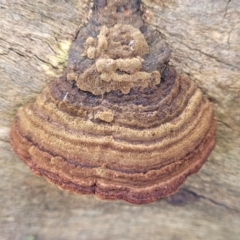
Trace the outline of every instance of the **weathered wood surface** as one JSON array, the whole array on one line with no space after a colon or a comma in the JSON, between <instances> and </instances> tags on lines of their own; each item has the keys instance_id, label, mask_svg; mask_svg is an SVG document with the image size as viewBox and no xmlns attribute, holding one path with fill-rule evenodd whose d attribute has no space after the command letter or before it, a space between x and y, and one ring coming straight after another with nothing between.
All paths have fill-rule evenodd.
<instances>
[{"instance_id":1,"label":"weathered wood surface","mask_svg":"<svg viewBox=\"0 0 240 240\"><path fill-rule=\"evenodd\" d=\"M70 45L80 27L91 15L92 2L85 0L56 1L52 0L33 1L27 0L0 0L0 73L1 79L0 92L0 149L1 154L0 185L1 192L0 203L0 239L7 239L143 239L162 239L166 240L197 239L239 239L240 231L240 123L240 2L236 0L205 0L201 1L189 0L142 0L145 21L157 28L172 50L172 64L193 78L214 103L218 119L217 146L207 162L199 173L189 178L178 194L173 197L147 205L135 206L122 202L102 202L88 196L80 196L63 191L47 183L45 179L34 176L12 151L9 142L9 130L17 108L32 100L53 77L61 75L66 62Z\"/></svg>"}]
</instances>

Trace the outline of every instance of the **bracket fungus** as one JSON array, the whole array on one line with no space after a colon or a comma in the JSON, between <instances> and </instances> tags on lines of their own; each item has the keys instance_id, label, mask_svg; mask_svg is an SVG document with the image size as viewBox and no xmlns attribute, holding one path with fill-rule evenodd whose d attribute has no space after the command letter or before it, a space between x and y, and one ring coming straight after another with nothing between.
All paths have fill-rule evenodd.
<instances>
[{"instance_id":1,"label":"bracket fungus","mask_svg":"<svg viewBox=\"0 0 240 240\"><path fill-rule=\"evenodd\" d=\"M188 176L197 172L208 157L215 144L216 123L212 105L203 95L194 82L175 71L173 67L168 65L170 52L167 46L161 39L158 33L143 23L140 16L133 13L134 19L138 19L136 26L118 20L100 25L95 23L94 18L88 25L81 29L71 48L67 69L64 75L47 86L34 102L20 108L13 124L10 138L12 146L17 154L31 169L35 173L45 177L50 181L62 188L81 194L94 194L97 198L112 200L121 199L131 203L140 204L150 203L158 199L175 193ZM109 5L101 7L96 11L109 12Z\"/></svg>"}]
</instances>

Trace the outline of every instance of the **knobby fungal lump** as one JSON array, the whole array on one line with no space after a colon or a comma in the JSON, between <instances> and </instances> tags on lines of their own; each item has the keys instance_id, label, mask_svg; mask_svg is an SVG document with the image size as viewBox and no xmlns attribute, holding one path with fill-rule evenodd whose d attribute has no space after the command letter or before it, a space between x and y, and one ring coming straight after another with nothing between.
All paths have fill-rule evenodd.
<instances>
[{"instance_id":1,"label":"knobby fungal lump","mask_svg":"<svg viewBox=\"0 0 240 240\"><path fill-rule=\"evenodd\" d=\"M207 159L215 144L215 135L216 125L212 105L190 79L181 75L168 65L169 55L165 45L161 45L157 39L151 39L148 28L139 29L129 24L117 23L112 26L106 26L96 27L96 32L84 28L81 33L93 32L93 34L76 40L71 49L68 68L64 75L47 86L34 102L20 108L13 124L10 137L12 146L18 155L30 168L34 173L45 177L50 181L62 188L81 194L91 194L100 199L114 200L121 199L131 203L140 204L150 203L168 195L175 193L188 176L198 171Z\"/></svg>"}]
</instances>

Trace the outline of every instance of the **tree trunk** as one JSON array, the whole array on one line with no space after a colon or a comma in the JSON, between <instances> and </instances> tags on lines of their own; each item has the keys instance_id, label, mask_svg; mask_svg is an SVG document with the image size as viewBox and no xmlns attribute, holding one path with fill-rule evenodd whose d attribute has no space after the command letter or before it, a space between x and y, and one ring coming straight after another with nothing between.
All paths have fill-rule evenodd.
<instances>
[{"instance_id":1,"label":"tree trunk","mask_svg":"<svg viewBox=\"0 0 240 240\"><path fill-rule=\"evenodd\" d=\"M62 74L67 62L69 48L78 31L91 17L93 1L87 0L43 0L39 1L21 0L0 0L0 74L1 78L0 129L0 144L1 154L0 187L1 191L0 206L0 239L145 239L193 239L214 239L219 240L240 238L240 208L239 204L240 186L240 111L240 2L236 0L141 0L144 20L158 30L172 50L171 64L184 74L188 74L214 103L218 123L217 144L209 159L199 173L189 178L177 194L173 196L148 205L138 206L130 205L124 202L101 202L90 196L81 196L63 191L47 183L45 179L34 176L13 152L9 143L9 131L16 112L19 107L33 100L52 79Z\"/></svg>"}]
</instances>

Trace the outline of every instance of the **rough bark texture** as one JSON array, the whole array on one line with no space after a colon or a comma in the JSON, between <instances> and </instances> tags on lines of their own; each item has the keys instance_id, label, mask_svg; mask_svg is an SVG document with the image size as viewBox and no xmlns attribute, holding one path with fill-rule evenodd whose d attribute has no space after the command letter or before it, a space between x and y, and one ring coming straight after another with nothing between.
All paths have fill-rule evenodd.
<instances>
[{"instance_id":1,"label":"rough bark texture","mask_svg":"<svg viewBox=\"0 0 240 240\"><path fill-rule=\"evenodd\" d=\"M178 194L152 204L141 206L135 206L122 202L101 202L92 197L75 195L61 190L47 183L45 179L34 176L24 164L14 154L9 143L9 130L18 107L33 100L36 96L53 77L61 75L66 63L69 47L78 30L91 15L92 2L87 0L56 1L52 0L33 1L27 0L0 0L0 72L1 80L0 91L0 146L1 152L0 187L1 191L0 206L0 239L7 239L148 239L214 239L239 239L240 211L239 201L240 193L239 159L240 153L240 61L240 4L238 0L205 0L201 1L189 0L142 0L145 21L158 29L172 50L171 64L192 77L214 103L218 119L217 146L207 162L198 174L189 178Z\"/></svg>"}]
</instances>

